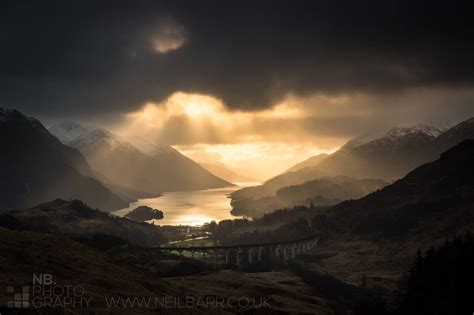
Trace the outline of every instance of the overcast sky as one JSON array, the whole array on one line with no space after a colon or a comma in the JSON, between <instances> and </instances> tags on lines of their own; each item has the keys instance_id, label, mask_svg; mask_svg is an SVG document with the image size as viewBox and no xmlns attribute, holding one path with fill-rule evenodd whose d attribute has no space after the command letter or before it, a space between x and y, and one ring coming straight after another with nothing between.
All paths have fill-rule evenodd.
<instances>
[{"instance_id":1,"label":"overcast sky","mask_svg":"<svg viewBox=\"0 0 474 315\"><path fill-rule=\"evenodd\" d=\"M268 155L272 148L280 148L279 156L291 155L281 167L320 151L331 151L353 136L392 125L435 122L449 125L474 115L474 20L466 1L209 1L124 1L120 0L68 1L18 1L0 5L0 106L15 108L48 122L63 120L91 121L124 133L136 134L141 130L154 141L174 145L194 156L221 155L221 160L228 162L238 148L255 151L256 143Z\"/></svg>"}]
</instances>

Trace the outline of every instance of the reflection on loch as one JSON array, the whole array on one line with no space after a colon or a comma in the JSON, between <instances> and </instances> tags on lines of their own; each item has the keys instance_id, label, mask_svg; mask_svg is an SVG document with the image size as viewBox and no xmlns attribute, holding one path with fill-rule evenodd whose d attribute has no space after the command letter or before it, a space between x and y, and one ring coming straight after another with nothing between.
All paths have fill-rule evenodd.
<instances>
[{"instance_id":1,"label":"reflection on loch","mask_svg":"<svg viewBox=\"0 0 474 315\"><path fill-rule=\"evenodd\" d=\"M213 220L217 221L236 218L230 213L231 209L229 194L246 186L252 186L248 184L241 184L234 186L215 189L190 191L170 192L163 193L163 195L157 198L140 199L136 202L130 204L128 208L117 210L114 214L123 216L128 212L139 206L147 206L164 211L164 219L155 221L155 224L162 225L200 225Z\"/></svg>"}]
</instances>

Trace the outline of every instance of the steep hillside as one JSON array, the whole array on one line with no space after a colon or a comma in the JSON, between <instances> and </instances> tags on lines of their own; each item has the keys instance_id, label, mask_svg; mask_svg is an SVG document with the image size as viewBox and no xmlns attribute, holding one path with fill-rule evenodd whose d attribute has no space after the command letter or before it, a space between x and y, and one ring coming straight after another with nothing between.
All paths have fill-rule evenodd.
<instances>
[{"instance_id":1,"label":"steep hillside","mask_svg":"<svg viewBox=\"0 0 474 315\"><path fill-rule=\"evenodd\" d=\"M76 150L63 144L51 134L47 130L38 120L23 115L18 111L0 109L0 139L2 150L0 161L0 210L29 207L39 203L58 198L69 199L80 199L95 207L105 210L114 210L125 207L128 204L92 177L92 172L82 154Z\"/></svg>"},{"instance_id":2,"label":"steep hillside","mask_svg":"<svg viewBox=\"0 0 474 315\"><path fill-rule=\"evenodd\" d=\"M466 139L474 138L474 119L470 119L444 132L436 127L421 125L393 128L381 136L369 136L354 138L334 153L325 158L314 166L297 169L296 171L284 173L269 180L262 185L237 191L232 195L238 198L259 198L271 195L284 186L295 185L324 176L346 176L356 178L371 178L380 179L389 182L400 178L419 165L437 159L443 151ZM314 156L315 160L319 160L319 156Z\"/></svg>"},{"instance_id":3,"label":"steep hillside","mask_svg":"<svg viewBox=\"0 0 474 315\"><path fill-rule=\"evenodd\" d=\"M205 170L201 166L171 147L148 145L146 153L121 137L103 129L89 129L84 127L80 128L74 123L62 123L49 129L60 138L67 139L67 144L75 148L84 154L88 160L92 168L100 173L113 185L119 185L156 195L160 192L168 191L207 189L229 186L231 184ZM140 147L144 146L142 141Z\"/></svg>"},{"instance_id":4,"label":"steep hillside","mask_svg":"<svg viewBox=\"0 0 474 315\"><path fill-rule=\"evenodd\" d=\"M359 178L379 178L387 181L391 181L405 175L414 168L422 164L435 158L431 150L426 150L429 146L441 132L433 127L423 126L415 126L410 128L394 128L388 131L384 136L352 148L337 151L329 158L319 164L318 168L332 175L342 175Z\"/></svg>"},{"instance_id":5,"label":"steep hillside","mask_svg":"<svg viewBox=\"0 0 474 315\"><path fill-rule=\"evenodd\" d=\"M469 139L474 139L474 118L469 118L471 119L466 120L442 133L434 142L434 151L439 152L443 152L448 149L458 144L464 140Z\"/></svg>"},{"instance_id":6,"label":"steep hillside","mask_svg":"<svg viewBox=\"0 0 474 315\"><path fill-rule=\"evenodd\" d=\"M367 179L361 180L340 176L338 177L323 177L316 180L309 181L299 185L294 185L282 188L276 191L275 195L254 199L250 198L236 199L232 201L233 214L240 215L246 215L254 217L258 217L275 209L288 208L298 205L311 206L326 206L336 204L344 200L360 198L370 193L387 185L387 183L380 180L373 180Z\"/></svg>"},{"instance_id":7,"label":"steep hillside","mask_svg":"<svg viewBox=\"0 0 474 315\"><path fill-rule=\"evenodd\" d=\"M420 166L403 178L379 191L373 193L359 200L345 202L332 208L329 212L329 216L337 228L353 233L375 237L382 235L388 237L405 237L411 233L421 233L424 229L431 234L461 231L464 227L474 224L474 166L472 162L474 158L474 140L467 140L442 154L438 160Z\"/></svg>"},{"instance_id":8,"label":"steep hillside","mask_svg":"<svg viewBox=\"0 0 474 315\"><path fill-rule=\"evenodd\" d=\"M307 168L294 172L285 173L268 180L262 185L251 187L247 187L236 191L231 194L232 199L236 199L251 198L255 199L274 195L278 189L289 186L301 184L314 179L322 177L326 175L323 171L315 167L316 168Z\"/></svg>"},{"instance_id":9,"label":"steep hillside","mask_svg":"<svg viewBox=\"0 0 474 315\"><path fill-rule=\"evenodd\" d=\"M302 259L313 270L322 269L350 283L360 284L362 279L367 279L369 285L386 286L392 289L398 289L403 272L409 268L413 258L418 250L425 252L432 246L438 246L457 235L462 235L468 231L474 232L474 144L474 140L467 140L442 154L438 160L422 165L397 182L358 200L344 202L326 210L326 214L313 218L313 224L323 235L316 251Z\"/></svg>"},{"instance_id":10,"label":"steep hillside","mask_svg":"<svg viewBox=\"0 0 474 315\"><path fill-rule=\"evenodd\" d=\"M380 180L374 180L368 179L360 180L341 176L336 177L325 177L298 185L286 187L278 190L275 196L280 199L285 200L305 200L306 198L310 198L316 195L324 196L324 198L335 199L356 199L366 195L387 185L387 183Z\"/></svg>"},{"instance_id":11,"label":"steep hillside","mask_svg":"<svg viewBox=\"0 0 474 315\"><path fill-rule=\"evenodd\" d=\"M324 154L319 154L315 156L311 157L304 161L296 164L284 172L286 173L293 172L306 168L311 167L315 167L317 166L329 156L329 154L323 153Z\"/></svg>"}]
</instances>

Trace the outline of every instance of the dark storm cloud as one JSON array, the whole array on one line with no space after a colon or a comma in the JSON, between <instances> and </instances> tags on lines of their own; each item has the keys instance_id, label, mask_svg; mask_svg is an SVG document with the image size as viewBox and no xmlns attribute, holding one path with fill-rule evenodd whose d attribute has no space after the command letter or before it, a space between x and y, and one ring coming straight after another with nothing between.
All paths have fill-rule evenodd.
<instances>
[{"instance_id":1,"label":"dark storm cloud","mask_svg":"<svg viewBox=\"0 0 474 315\"><path fill-rule=\"evenodd\" d=\"M0 104L48 115L121 113L134 110L147 101L159 101L178 90L211 94L222 99L230 108L255 109L269 106L288 93L302 95L318 92L333 94L359 92L381 95L397 93L407 88L437 86L470 86L474 79L474 54L473 20L466 2L453 1L145 1L10 1L10 6L3 5L0 22ZM158 45L163 51L157 51L155 36L172 36Z\"/></svg>"}]
</instances>

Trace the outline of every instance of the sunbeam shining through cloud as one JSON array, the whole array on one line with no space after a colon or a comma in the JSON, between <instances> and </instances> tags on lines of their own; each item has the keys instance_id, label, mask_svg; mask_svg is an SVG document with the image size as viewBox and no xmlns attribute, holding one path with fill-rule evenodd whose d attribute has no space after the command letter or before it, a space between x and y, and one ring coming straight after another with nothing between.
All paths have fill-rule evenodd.
<instances>
[{"instance_id":1,"label":"sunbeam shining through cloud","mask_svg":"<svg viewBox=\"0 0 474 315\"><path fill-rule=\"evenodd\" d=\"M310 133L302 134L304 122L309 117L302 107L292 98L269 109L249 112L239 111L232 111L225 107L222 101L212 96L177 92L172 95L160 104L148 103L140 110L126 115L126 121L118 132L128 138L139 137L146 137L157 143L173 145L185 154L200 161L209 161L212 155L218 161L223 162L237 168L245 168L263 178L274 175L300 160L318 153L334 151L341 143L329 137L320 137L319 143L310 143ZM298 136L294 133L298 130Z\"/></svg>"}]
</instances>

